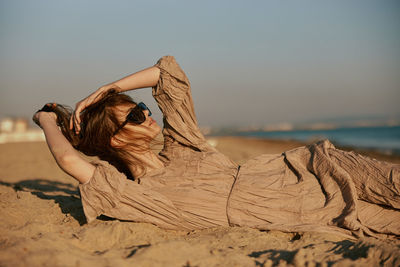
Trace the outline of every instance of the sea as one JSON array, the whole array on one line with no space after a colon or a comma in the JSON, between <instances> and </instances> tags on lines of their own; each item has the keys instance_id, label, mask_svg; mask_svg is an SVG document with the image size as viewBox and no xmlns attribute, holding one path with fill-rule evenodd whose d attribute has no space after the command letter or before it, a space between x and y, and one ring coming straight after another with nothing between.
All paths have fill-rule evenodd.
<instances>
[{"instance_id":1,"label":"sea","mask_svg":"<svg viewBox=\"0 0 400 267\"><path fill-rule=\"evenodd\" d=\"M400 126L381 126L377 127L368 127L340 128L325 130L304 130L282 131L261 131L243 132L236 134L240 136L275 139L296 140L306 142L312 142L324 139L329 139L334 144L340 146L346 146L363 149L369 149L378 151L390 155L400 155Z\"/></svg>"}]
</instances>

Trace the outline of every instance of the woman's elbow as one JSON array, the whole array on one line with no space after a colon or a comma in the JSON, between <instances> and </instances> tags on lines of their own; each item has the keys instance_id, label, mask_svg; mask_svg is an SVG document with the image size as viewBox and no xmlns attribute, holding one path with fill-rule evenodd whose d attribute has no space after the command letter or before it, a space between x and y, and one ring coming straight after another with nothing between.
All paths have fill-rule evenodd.
<instances>
[{"instance_id":1,"label":"woman's elbow","mask_svg":"<svg viewBox=\"0 0 400 267\"><path fill-rule=\"evenodd\" d=\"M88 162L79 155L73 154L67 154L60 156L57 160L57 162L61 169L65 172L70 175L74 178L81 183L86 183L90 180L94 173L95 167L95 166Z\"/></svg>"},{"instance_id":2,"label":"woman's elbow","mask_svg":"<svg viewBox=\"0 0 400 267\"><path fill-rule=\"evenodd\" d=\"M56 158L57 163L61 169L63 169L65 172L70 173L70 171L73 167L75 164L77 160L78 155L64 154Z\"/></svg>"}]
</instances>

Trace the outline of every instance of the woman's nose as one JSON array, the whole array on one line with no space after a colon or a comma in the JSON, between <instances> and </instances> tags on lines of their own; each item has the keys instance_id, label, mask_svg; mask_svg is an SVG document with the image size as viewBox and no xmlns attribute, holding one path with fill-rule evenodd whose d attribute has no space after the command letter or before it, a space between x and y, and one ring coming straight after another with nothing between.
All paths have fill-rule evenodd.
<instances>
[{"instance_id":1,"label":"woman's nose","mask_svg":"<svg viewBox=\"0 0 400 267\"><path fill-rule=\"evenodd\" d=\"M149 115L149 111L147 110L143 110L143 112L147 118L148 117L151 115Z\"/></svg>"}]
</instances>

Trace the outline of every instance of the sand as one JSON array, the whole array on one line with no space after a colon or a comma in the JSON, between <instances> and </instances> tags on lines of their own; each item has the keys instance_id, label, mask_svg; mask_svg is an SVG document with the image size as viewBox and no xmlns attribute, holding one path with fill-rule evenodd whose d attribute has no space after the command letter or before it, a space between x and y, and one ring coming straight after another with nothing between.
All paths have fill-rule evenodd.
<instances>
[{"instance_id":1,"label":"sand","mask_svg":"<svg viewBox=\"0 0 400 267\"><path fill-rule=\"evenodd\" d=\"M88 225L85 220L77 189L77 183L58 168L44 142L0 144L0 266L382 266L400 266L400 241L379 240L372 238L348 239L330 234L314 233L287 233L276 231L263 231L242 227L222 227L188 232L167 231L150 224L118 221L106 218L101 218ZM303 144L297 142L250 139L231 137L211 137L209 141L239 164L254 156L264 153L279 153ZM378 159L400 163L400 158L371 152L363 152Z\"/></svg>"}]
</instances>

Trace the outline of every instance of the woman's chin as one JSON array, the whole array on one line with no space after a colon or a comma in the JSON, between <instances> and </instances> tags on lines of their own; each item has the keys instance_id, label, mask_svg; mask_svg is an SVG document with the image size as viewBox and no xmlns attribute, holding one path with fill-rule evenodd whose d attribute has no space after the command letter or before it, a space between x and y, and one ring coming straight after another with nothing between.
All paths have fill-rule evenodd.
<instances>
[{"instance_id":1,"label":"woman's chin","mask_svg":"<svg viewBox=\"0 0 400 267\"><path fill-rule=\"evenodd\" d=\"M152 139L153 139L159 135L162 129L161 128L158 124L154 122L154 123L151 124L148 129L149 129L149 134Z\"/></svg>"},{"instance_id":2,"label":"woman's chin","mask_svg":"<svg viewBox=\"0 0 400 267\"><path fill-rule=\"evenodd\" d=\"M162 129L157 123L155 123L151 126L154 127L154 131L156 134L156 136L161 133Z\"/></svg>"}]
</instances>

